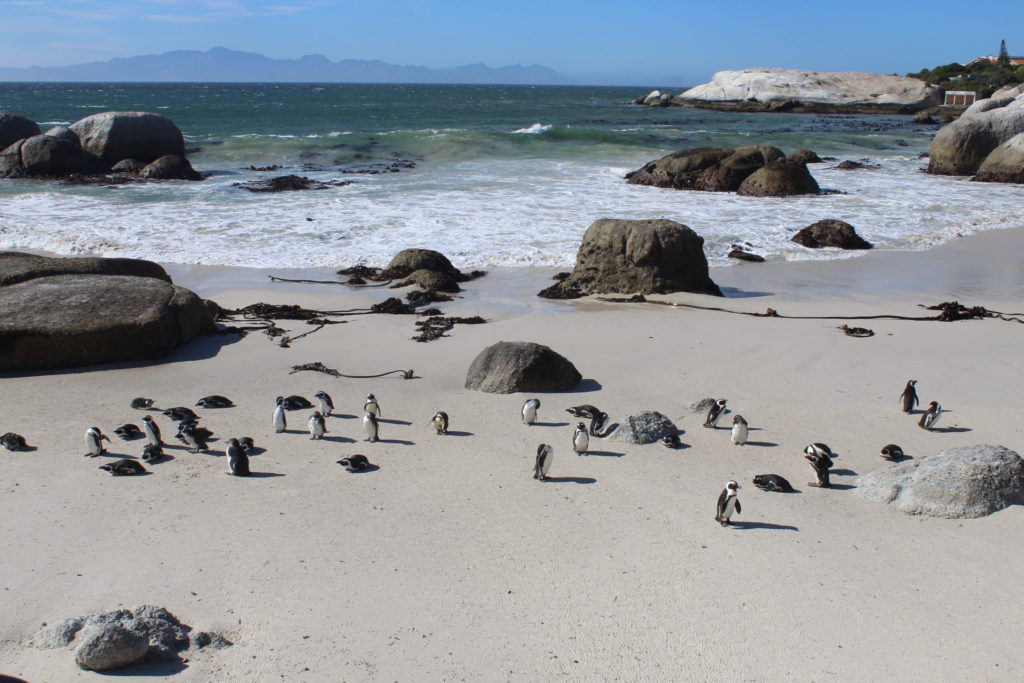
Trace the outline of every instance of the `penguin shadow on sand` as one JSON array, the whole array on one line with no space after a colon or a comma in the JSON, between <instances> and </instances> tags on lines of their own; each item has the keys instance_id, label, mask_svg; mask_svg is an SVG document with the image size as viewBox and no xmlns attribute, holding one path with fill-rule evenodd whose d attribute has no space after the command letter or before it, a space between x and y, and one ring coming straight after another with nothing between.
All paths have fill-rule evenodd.
<instances>
[{"instance_id":1,"label":"penguin shadow on sand","mask_svg":"<svg viewBox=\"0 0 1024 683\"><path fill-rule=\"evenodd\" d=\"M475 434L467 431L462 431L450 430L445 432L444 436L451 436L460 437L475 436Z\"/></svg>"},{"instance_id":2,"label":"penguin shadow on sand","mask_svg":"<svg viewBox=\"0 0 1024 683\"><path fill-rule=\"evenodd\" d=\"M759 529L764 530L782 530L799 531L799 528L795 526L753 521L742 521L733 519L729 526L734 529L745 530Z\"/></svg>"},{"instance_id":3,"label":"penguin shadow on sand","mask_svg":"<svg viewBox=\"0 0 1024 683\"><path fill-rule=\"evenodd\" d=\"M763 447L776 447L780 444L773 442L767 441L747 440L744 445L748 446ZM748 427L748 432L763 431L763 428L752 427Z\"/></svg>"},{"instance_id":4,"label":"penguin shadow on sand","mask_svg":"<svg viewBox=\"0 0 1024 683\"><path fill-rule=\"evenodd\" d=\"M386 419L378 417L377 420L378 423L387 424L401 425L406 426L410 426L413 424L411 422L403 420L391 419Z\"/></svg>"},{"instance_id":5,"label":"penguin shadow on sand","mask_svg":"<svg viewBox=\"0 0 1024 683\"><path fill-rule=\"evenodd\" d=\"M417 444L412 441L397 439L390 439L378 438L376 443L390 444L394 444L408 446L413 446Z\"/></svg>"},{"instance_id":6,"label":"penguin shadow on sand","mask_svg":"<svg viewBox=\"0 0 1024 683\"><path fill-rule=\"evenodd\" d=\"M973 430L965 427L954 426L950 426L946 427L932 427L929 431L936 433L960 433L969 432Z\"/></svg>"},{"instance_id":7,"label":"penguin shadow on sand","mask_svg":"<svg viewBox=\"0 0 1024 683\"><path fill-rule=\"evenodd\" d=\"M531 426L538 427L563 427L570 426L570 423L566 422L545 422L537 421Z\"/></svg>"},{"instance_id":8,"label":"penguin shadow on sand","mask_svg":"<svg viewBox=\"0 0 1024 683\"><path fill-rule=\"evenodd\" d=\"M338 435L331 435L329 434L324 436L320 440L327 442L340 443L345 443L347 444L356 443L356 440L352 438Z\"/></svg>"},{"instance_id":9,"label":"penguin shadow on sand","mask_svg":"<svg viewBox=\"0 0 1024 683\"><path fill-rule=\"evenodd\" d=\"M591 477L575 477L571 476L553 477L549 476L539 481L543 483L564 483L587 484L594 484L597 480Z\"/></svg>"},{"instance_id":10,"label":"penguin shadow on sand","mask_svg":"<svg viewBox=\"0 0 1024 683\"><path fill-rule=\"evenodd\" d=\"M236 477L243 479L248 478L252 479L259 478L271 478L282 477L287 476L283 473L267 472L259 472L253 471L246 477ZM228 476L234 476L233 474Z\"/></svg>"},{"instance_id":11,"label":"penguin shadow on sand","mask_svg":"<svg viewBox=\"0 0 1024 683\"><path fill-rule=\"evenodd\" d=\"M626 453L601 450L587 450L584 455L587 456L612 457L616 457L616 458L625 456Z\"/></svg>"}]
</instances>

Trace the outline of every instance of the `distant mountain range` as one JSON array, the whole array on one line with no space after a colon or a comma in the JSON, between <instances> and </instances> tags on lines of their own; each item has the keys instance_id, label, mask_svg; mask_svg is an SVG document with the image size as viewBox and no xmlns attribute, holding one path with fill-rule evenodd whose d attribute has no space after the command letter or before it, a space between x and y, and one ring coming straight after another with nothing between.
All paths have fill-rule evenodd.
<instances>
[{"instance_id":1,"label":"distant mountain range","mask_svg":"<svg viewBox=\"0 0 1024 683\"><path fill-rule=\"evenodd\" d=\"M326 83L419 83L556 85L571 84L570 80L549 68L539 65L492 68L481 63L449 68L437 69L420 66L400 66L377 60L360 60L348 59L334 62L319 54L307 55L297 59L272 59L259 54L217 47L206 51L183 50L60 67L0 68L0 81L97 82L303 82Z\"/></svg>"}]
</instances>

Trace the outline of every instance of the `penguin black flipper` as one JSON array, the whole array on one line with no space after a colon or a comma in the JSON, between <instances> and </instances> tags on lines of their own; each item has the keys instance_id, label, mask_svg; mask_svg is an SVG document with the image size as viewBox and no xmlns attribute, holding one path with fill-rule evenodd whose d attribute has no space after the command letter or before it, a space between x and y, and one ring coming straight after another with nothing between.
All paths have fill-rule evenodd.
<instances>
[{"instance_id":1,"label":"penguin black flipper","mask_svg":"<svg viewBox=\"0 0 1024 683\"><path fill-rule=\"evenodd\" d=\"M737 498L735 502L735 510L736 514L740 514L742 513L742 509L741 504L738 498Z\"/></svg>"}]
</instances>

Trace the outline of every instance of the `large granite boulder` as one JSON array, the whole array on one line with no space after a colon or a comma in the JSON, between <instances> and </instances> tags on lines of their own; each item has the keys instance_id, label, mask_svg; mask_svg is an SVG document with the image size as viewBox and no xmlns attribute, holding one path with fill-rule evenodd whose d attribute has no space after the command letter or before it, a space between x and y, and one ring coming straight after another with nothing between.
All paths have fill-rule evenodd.
<instances>
[{"instance_id":1,"label":"large granite boulder","mask_svg":"<svg viewBox=\"0 0 1024 683\"><path fill-rule=\"evenodd\" d=\"M806 194L818 194L820 190L819 186L804 164L785 160L778 160L765 165L748 176L738 188L737 193L744 196L769 197L781 197Z\"/></svg>"},{"instance_id":2,"label":"large granite boulder","mask_svg":"<svg viewBox=\"0 0 1024 683\"><path fill-rule=\"evenodd\" d=\"M36 177L40 178L100 174L109 170L109 166L101 159L83 150L78 146L64 139L47 135L38 135L15 142L0 153L0 177L13 178Z\"/></svg>"},{"instance_id":3,"label":"large granite boulder","mask_svg":"<svg viewBox=\"0 0 1024 683\"><path fill-rule=\"evenodd\" d=\"M139 176L148 179L200 181L205 180L203 176L194 170L189 161L183 155L165 155L151 162L139 171ZM130 162L138 160L126 160Z\"/></svg>"},{"instance_id":4,"label":"large granite boulder","mask_svg":"<svg viewBox=\"0 0 1024 683\"><path fill-rule=\"evenodd\" d=\"M747 177L768 163L786 157L780 149L766 145L749 145L751 146L716 148L698 148L683 150L664 156L625 176L627 183L677 189L685 189L709 191L736 191Z\"/></svg>"},{"instance_id":5,"label":"large granite boulder","mask_svg":"<svg viewBox=\"0 0 1024 683\"><path fill-rule=\"evenodd\" d=\"M809 248L824 248L828 247L852 250L859 249L870 249L874 246L859 236L852 225L838 219L824 219L802 229L793 236L791 240Z\"/></svg>"},{"instance_id":6,"label":"large granite boulder","mask_svg":"<svg viewBox=\"0 0 1024 683\"><path fill-rule=\"evenodd\" d=\"M1013 98L987 99L978 101L970 107L956 120L941 128L934 137L929 150L928 173L951 175L971 175L978 171L988 155L999 146L1024 130L1024 94Z\"/></svg>"},{"instance_id":7,"label":"large granite boulder","mask_svg":"<svg viewBox=\"0 0 1024 683\"><path fill-rule=\"evenodd\" d=\"M465 388L492 393L535 392L554 392L571 390L581 381L582 376L571 362L547 346L529 342L498 342L481 351L473 361L468 371Z\"/></svg>"},{"instance_id":8,"label":"large granite boulder","mask_svg":"<svg viewBox=\"0 0 1024 683\"><path fill-rule=\"evenodd\" d=\"M647 444L662 440L666 436L678 434L678 429L672 421L661 413L654 411L643 411L626 416L618 422L618 427L607 437L612 441L623 442L635 444Z\"/></svg>"},{"instance_id":9,"label":"large granite boulder","mask_svg":"<svg viewBox=\"0 0 1024 683\"><path fill-rule=\"evenodd\" d=\"M1024 183L1024 131L1012 137L995 148L985 159L979 168L974 180L988 182Z\"/></svg>"},{"instance_id":10,"label":"large granite boulder","mask_svg":"<svg viewBox=\"0 0 1024 683\"><path fill-rule=\"evenodd\" d=\"M62 126L55 126L43 132L43 135L59 138L76 146L82 146L76 133L66 126L60 125Z\"/></svg>"},{"instance_id":11,"label":"large granite boulder","mask_svg":"<svg viewBox=\"0 0 1024 683\"><path fill-rule=\"evenodd\" d=\"M71 130L78 135L83 149L104 159L110 166L126 158L133 158L149 162L166 155L185 155L183 134L171 120L161 115L144 112L103 112L83 118L70 126Z\"/></svg>"},{"instance_id":12,"label":"large granite boulder","mask_svg":"<svg viewBox=\"0 0 1024 683\"><path fill-rule=\"evenodd\" d=\"M171 284L171 278L159 264L148 260L123 258L79 257L65 258L44 256L19 252L0 252L0 287L47 276L73 274L122 275L155 278Z\"/></svg>"},{"instance_id":13,"label":"large granite boulder","mask_svg":"<svg viewBox=\"0 0 1024 683\"><path fill-rule=\"evenodd\" d=\"M401 250L395 255L385 269L382 275L392 279L398 279L407 277L415 271L424 270L445 274L455 278L461 277L462 273L452 265L449 259L439 252L427 249L415 248Z\"/></svg>"},{"instance_id":14,"label":"large granite boulder","mask_svg":"<svg viewBox=\"0 0 1024 683\"><path fill-rule=\"evenodd\" d=\"M690 89L678 96L675 101L681 104L715 104L732 103L760 105L763 110L793 110L804 105L823 105L819 110L826 111L825 107L844 107L846 111L876 111L909 112L940 104L941 90L915 78L857 72L825 72L772 68L752 68L743 70L729 70L716 73L710 82Z\"/></svg>"},{"instance_id":15,"label":"large granite boulder","mask_svg":"<svg viewBox=\"0 0 1024 683\"><path fill-rule=\"evenodd\" d=\"M710 278L701 236L685 225L666 219L638 220L598 219L586 230L577 257L576 264L570 276L538 294L546 298L575 298L594 293L657 294L682 291L722 296L721 290Z\"/></svg>"},{"instance_id":16,"label":"large granite boulder","mask_svg":"<svg viewBox=\"0 0 1024 683\"><path fill-rule=\"evenodd\" d=\"M4 149L19 140L37 135L41 132L38 124L23 116L6 111L0 109L0 149Z\"/></svg>"},{"instance_id":17,"label":"large granite boulder","mask_svg":"<svg viewBox=\"0 0 1024 683\"><path fill-rule=\"evenodd\" d=\"M213 319L204 303L192 292L157 277L94 274L90 273L50 275L44 267L33 272L23 264L19 267L3 268L7 259L0 258L0 271L10 284L0 286L0 372L53 369L104 363L148 360L162 357L178 346L214 329ZM123 264L115 264L109 270L118 270ZM143 264L138 270L152 270Z\"/></svg>"},{"instance_id":18,"label":"large granite boulder","mask_svg":"<svg viewBox=\"0 0 1024 683\"><path fill-rule=\"evenodd\" d=\"M960 519L982 517L1015 504L1024 504L1024 461L1017 453L1002 446L980 445L946 450L932 456L900 463L860 476L854 494L867 500L896 505L898 509L907 514Z\"/></svg>"},{"instance_id":19,"label":"large granite boulder","mask_svg":"<svg viewBox=\"0 0 1024 683\"><path fill-rule=\"evenodd\" d=\"M822 163L822 159L812 150L803 148L797 150L787 157L791 162L804 164L813 163Z\"/></svg>"}]
</instances>

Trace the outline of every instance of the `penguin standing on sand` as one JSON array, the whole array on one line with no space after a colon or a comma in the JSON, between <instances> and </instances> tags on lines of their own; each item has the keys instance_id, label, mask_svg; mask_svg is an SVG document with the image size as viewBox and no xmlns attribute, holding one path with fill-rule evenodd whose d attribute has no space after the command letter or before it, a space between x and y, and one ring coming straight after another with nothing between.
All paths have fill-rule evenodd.
<instances>
[{"instance_id":1,"label":"penguin standing on sand","mask_svg":"<svg viewBox=\"0 0 1024 683\"><path fill-rule=\"evenodd\" d=\"M330 395L323 391L318 391L314 396L318 399L319 407L319 411L325 418L330 417L334 409L334 405Z\"/></svg>"},{"instance_id":2,"label":"penguin standing on sand","mask_svg":"<svg viewBox=\"0 0 1024 683\"><path fill-rule=\"evenodd\" d=\"M284 397L277 397L276 402L276 408L273 417L273 424L276 433L281 433L287 430L287 421L285 412Z\"/></svg>"},{"instance_id":3,"label":"penguin standing on sand","mask_svg":"<svg viewBox=\"0 0 1024 683\"><path fill-rule=\"evenodd\" d=\"M85 433L85 442L87 450L86 456L91 457L95 457L107 453L107 450L103 447L102 440L110 441L109 437L103 434L98 427L91 427Z\"/></svg>"},{"instance_id":4,"label":"penguin standing on sand","mask_svg":"<svg viewBox=\"0 0 1024 683\"><path fill-rule=\"evenodd\" d=\"M748 435L748 423L741 415L734 416L733 425L731 433L731 442L735 445L742 445L746 444Z\"/></svg>"},{"instance_id":5,"label":"penguin standing on sand","mask_svg":"<svg viewBox=\"0 0 1024 683\"><path fill-rule=\"evenodd\" d=\"M532 425L536 423L537 417L537 413L541 404L538 399L529 399L523 403L522 410L521 409L523 423L527 425Z\"/></svg>"},{"instance_id":6,"label":"penguin standing on sand","mask_svg":"<svg viewBox=\"0 0 1024 683\"><path fill-rule=\"evenodd\" d=\"M547 479L547 475L553 460L553 449L550 445L544 444L540 444L537 450L533 478L539 480L543 481Z\"/></svg>"},{"instance_id":7,"label":"penguin standing on sand","mask_svg":"<svg viewBox=\"0 0 1024 683\"><path fill-rule=\"evenodd\" d=\"M379 424L376 415L370 412L365 412L362 420L364 431L366 435L366 441L373 443L379 441Z\"/></svg>"},{"instance_id":8,"label":"penguin standing on sand","mask_svg":"<svg viewBox=\"0 0 1024 683\"><path fill-rule=\"evenodd\" d=\"M437 411L431 419L431 424L435 429L437 434L440 435L447 434L448 430L449 420L447 413L443 411Z\"/></svg>"},{"instance_id":9,"label":"penguin standing on sand","mask_svg":"<svg viewBox=\"0 0 1024 683\"><path fill-rule=\"evenodd\" d=\"M157 446L162 445L162 440L159 428L151 416L147 415L142 418L143 425L143 429L150 445Z\"/></svg>"},{"instance_id":10,"label":"penguin standing on sand","mask_svg":"<svg viewBox=\"0 0 1024 683\"><path fill-rule=\"evenodd\" d=\"M583 422L579 422L573 434L573 448L578 456L587 455L587 451L589 446L589 439L587 426Z\"/></svg>"},{"instance_id":11,"label":"penguin standing on sand","mask_svg":"<svg viewBox=\"0 0 1024 683\"><path fill-rule=\"evenodd\" d=\"M812 444L805 449L805 458L810 463L816 474L817 482L809 482L808 485L823 488L831 488L829 471L833 464L831 458L823 450L812 448L818 444Z\"/></svg>"},{"instance_id":12,"label":"penguin standing on sand","mask_svg":"<svg viewBox=\"0 0 1024 683\"><path fill-rule=\"evenodd\" d=\"M318 410L310 416L308 423L309 431L311 440L321 440L326 432L325 421L323 416Z\"/></svg>"},{"instance_id":13,"label":"penguin standing on sand","mask_svg":"<svg viewBox=\"0 0 1024 683\"><path fill-rule=\"evenodd\" d=\"M367 395L364 405L364 412L372 414L374 417L378 418L382 416L382 413L378 402L373 393Z\"/></svg>"},{"instance_id":14,"label":"penguin standing on sand","mask_svg":"<svg viewBox=\"0 0 1024 683\"><path fill-rule=\"evenodd\" d=\"M729 480L726 484L719 497L718 496L715 520L723 526L731 525L731 515L741 513L741 505L739 501L737 492L740 487L736 481Z\"/></svg>"},{"instance_id":15,"label":"penguin standing on sand","mask_svg":"<svg viewBox=\"0 0 1024 683\"><path fill-rule=\"evenodd\" d=\"M823 443L815 442L805 447L804 451L805 455L809 456L814 455L819 457L824 456L832 460L837 457L831 450L829 446Z\"/></svg>"},{"instance_id":16,"label":"penguin standing on sand","mask_svg":"<svg viewBox=\"0 0 1024 683\"><path fill-rule=\"evenodd\" d=\"M226 452L229 470L229 474L236 476L250 476L249 459L246 449L241 446L237 438L231 438L228 443L228 447Z\"/></svg>"},{"instance_id":17,"label":"penguin standing on sand","mask_svg":"<svg viewBox=\"0 0 1024 683\"><path fill-rule=\"evenodd\" d=\"M927 410L922 416L918 423L921 428L928 430L932 430L938 421L942 411L941 405L936 401L931 401Z\"/></svg>"},{"instance_id":18,"label":"penguin standing on sand","mask_svg":"<svg viewBox=\"0 0 1024 683\"><path fill-rule=\"evenodd\" d=\"M915 386L918 381L911 379L907 383L905 388L899 399L903 412L910 413L918 405L919 401Z\"/></svg>"},{"instance_id":19,"label":"penguin standing on sand","mask_svg":"<svg viewBox=\"0 0 1024 683\"><path fill-rule=\"evenodd\" d=\"M725 412L727 400L725 399L718 399L710 406L703 426L707 428L717 429L717 422Z\"/></svg>"}]
</instances>

